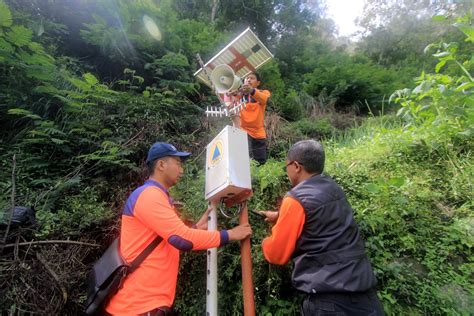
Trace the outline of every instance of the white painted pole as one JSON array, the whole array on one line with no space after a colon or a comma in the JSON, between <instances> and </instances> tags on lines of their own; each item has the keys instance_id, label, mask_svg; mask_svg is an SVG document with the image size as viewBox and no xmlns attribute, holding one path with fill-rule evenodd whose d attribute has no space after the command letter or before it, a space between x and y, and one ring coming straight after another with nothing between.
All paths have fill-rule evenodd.
<instances>
[{"instance_id":1,"label":"white painted pole","mask_svg":"<svg viewBox=\"0 0 474 316\"><path fill-rule=\"evenodd\" d=\"M217 248L207 249L207 279L206 302L206 316L218 316L217 302L218 298L217 295ZM217 205L214 201L211 204L212 211L209 213L208 226L208 231L217 230Z\"/></svg>"}]
</instances>

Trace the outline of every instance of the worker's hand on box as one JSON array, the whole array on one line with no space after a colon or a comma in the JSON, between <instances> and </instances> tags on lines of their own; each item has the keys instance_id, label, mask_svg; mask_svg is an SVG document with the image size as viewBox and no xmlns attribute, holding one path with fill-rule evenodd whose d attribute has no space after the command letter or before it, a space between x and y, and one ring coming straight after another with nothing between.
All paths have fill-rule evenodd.
<instances>
[{"instance_id":1,"label":"worker's hand on box","mask_svg":"<svg viewBox=\"0 0 474 316\"><path fill-rule=\"evenodd\" d=\"M196 224L195 224L197 229L206 230L207 230L208 226L209 213L213 210L212 209L210 206L203 214Z\"/></svg>"},{"instance_id":2,"label":"worker's hand on box","mask_svg":"<svg viewBox=\"0 0 474 316\"><path fill-rule=\"evenodd\" d=\"M260 211L259 213L264 216L265 216L265 221L269 222L270 223L276 223L276 220L277 222L279 216L279 212L275 211Z\"/></svg>"},{"instance_id":3,"label":"worker's hand on box","mask_svg":"<svg viewBox=\"0 0 474 316\"><path fill-rule=\"evenodd\" d=\"M242 240L246 238L251 236L252 232L252 230L249 224L241 224L229 230L227 230L229 236L229 240L231 241L235 241Z\"/></svg>"}]
</instances>

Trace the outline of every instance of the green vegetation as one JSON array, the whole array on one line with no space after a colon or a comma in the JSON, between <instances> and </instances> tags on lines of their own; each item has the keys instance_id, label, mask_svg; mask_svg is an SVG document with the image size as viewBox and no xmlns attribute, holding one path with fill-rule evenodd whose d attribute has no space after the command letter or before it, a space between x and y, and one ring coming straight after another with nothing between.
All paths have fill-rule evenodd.
<instances>
[{"instance_id":1,"label":"green vegetation","mask_svg":"<svg viewBox=\"0 0 474 316\"><path fill-rule=\"evenodd\" d=\"M333 24L325 17L323 3L296 0L250 1L244 6L216 1L124 1L0 1L0 217L5 224L12 196L16 205L31 205L36 209L37 226L11 229L0 259L1 299L0 311L18 314L41 310L44 315L78 315L85 299L85 273L116 233L118 218L128 193L145 179L144 158L150 143L164 139L195 155L187 164L184 178L173 191L174 197L184 203L183 216L196 219L205 210L203 150L224 123L214 123L204 118L203 108L216 102L210 91L196 82L191 74L197 69L196 52L208 59L243 28L250 25L275 55L275 59L261 70L265 86L272 91L267 128L270 138L270 160L263 166L252 165L254 197L248 202L251 210L275 209L290 185L282 168L288 146L303 138L321 139L327 151L327 173L343 186L351 202L379 282L379 296L388 315L470 315L474 309L473 260L474 231L473 198L474 71L472 18L461 3L432 19L436 4L408 6L410 1L369 1L361 23L367 32L356 45L335 37ZM265 262L259 245L270 229L256 214L249 213L254 235L252 239L253 273L258 315L298 315L299 296L290 287L291 266L271 266ZM182 315L199 315L205 312L205 252L183 254L176 305ZM237 243L219 250L219 307L222 315L241 315L240 252ZM82 245L12 246L17 243L58 239L100 244L99 248ZM141 23L144 14L156 20L162 38L151 37ZM219 226L230 227L237 221L221 217ZM385 23L374 26L376 19Z\"/></svg>"}]
</instances>

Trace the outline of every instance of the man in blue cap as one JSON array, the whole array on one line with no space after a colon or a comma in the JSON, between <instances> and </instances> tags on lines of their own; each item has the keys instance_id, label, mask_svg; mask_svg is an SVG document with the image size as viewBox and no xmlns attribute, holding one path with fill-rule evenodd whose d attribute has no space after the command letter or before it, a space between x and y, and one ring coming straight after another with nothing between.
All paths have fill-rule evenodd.
<instances>
[{"instance_id":1,"label":"man in blue cap","mask_svg":"<svg viewBox=\"0 0 474 316\"><path fill-rule=\"evenodd\" d=\"M237 226L230 230L214 231L207 231L208 210L192 228L185 225L176 213L168 190L177 183L183 172L182 162L189 157L190 153L178 151L173 145L167 143L159 142L152 145L148 153L146 162L150 175L147 181L130 195L123 210L121 227L120 244L120 251L125 260L131 262L159 235L164 239L150 254L133 273L126 278L121 289L112 298L105 310L111 315L173 315L172 307L175 295L179 263L180 251L199 250L220 247L231 241L236 241L244 239L251 235L251 227L247 224Z\"/></svg>"}]
</instances>

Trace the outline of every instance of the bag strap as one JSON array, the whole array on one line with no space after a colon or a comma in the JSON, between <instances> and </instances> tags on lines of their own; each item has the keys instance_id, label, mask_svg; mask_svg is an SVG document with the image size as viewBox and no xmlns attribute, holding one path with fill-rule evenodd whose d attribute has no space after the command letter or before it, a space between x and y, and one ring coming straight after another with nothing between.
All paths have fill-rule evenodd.
<instances>
[{"instance_id":1,"label":"bag strap","mask_svg":"<svg viewBox=\"0 0 474 316\"><path fill-rule=\"evenodd\" d=\"M131 264L130 267L128 274L129 273L133 272L156 247L164 239L160 236L157 236L143 251L139 254Z\"/></svg>"}]
</instances>

